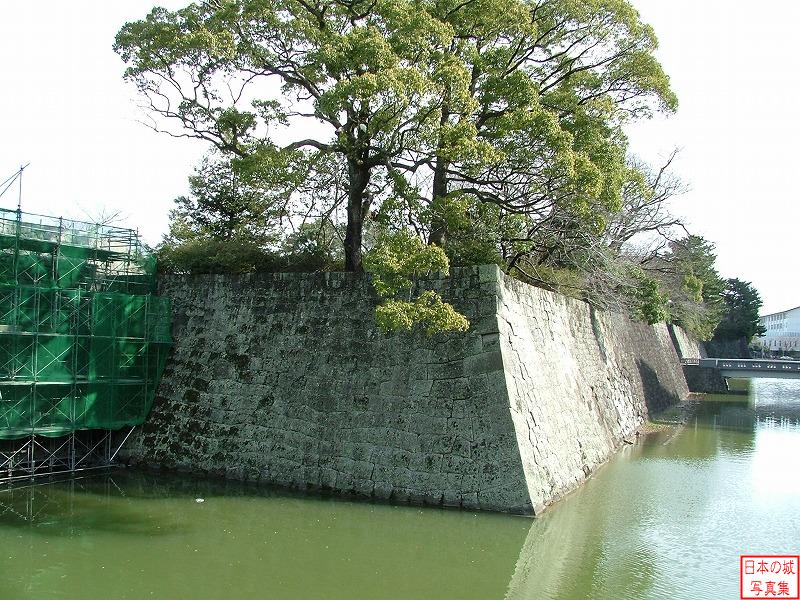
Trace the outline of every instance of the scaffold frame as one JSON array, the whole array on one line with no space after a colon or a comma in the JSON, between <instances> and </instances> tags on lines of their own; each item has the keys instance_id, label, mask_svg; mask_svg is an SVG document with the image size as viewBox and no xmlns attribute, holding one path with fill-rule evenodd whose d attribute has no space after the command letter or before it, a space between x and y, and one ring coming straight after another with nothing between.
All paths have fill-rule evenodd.
<instances>
[{"instance_id":1,"label":"scaffold frame","mask_svg":"<svg viewBox=\"0 0 800 600\"><path fill-rule=\"evenodd\" d=\"M110 468L115 466L114 459L135 428L131 427L125 431L116 433L110 430L98 430L74 432L62 437L52 438L32 434L24 438L0 441L0 485L20 481Z\"/></svg>"},{"instance_id":2,"label":"scaffold frame","mask_svg":"<svg viewBox=\"0 0 800 600\"><path fill-rule=\"evenodd\" d=\"M86 469L89 462L106 467L113 460L115 432L140 425L148 415L171 343L171 312L168 299L156 295L156 259L143 245L136 230L0 208L0 481ZM83 444L98 436L98 444Z\"/></svg>"}]
</instances>

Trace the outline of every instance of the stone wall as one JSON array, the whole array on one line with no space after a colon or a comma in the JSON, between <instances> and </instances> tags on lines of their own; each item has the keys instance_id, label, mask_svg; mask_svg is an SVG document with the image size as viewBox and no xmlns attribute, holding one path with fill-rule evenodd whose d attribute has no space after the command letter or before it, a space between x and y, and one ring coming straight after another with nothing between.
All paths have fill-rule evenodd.
<instances>
[{"instance_id":1,"label":"stone wall","mask_svg":"<svg viewBox=\"0 0 800 600\"><path fill-rule=\"evenodd\" d=\"M681 328L677 326L670 324L668 329L674 345L680 359L699 359L708 357L704 343L698 341Z\"/></svg>"},{"instance_id":2,"label":"stone wall","mask_svg":"<svg viewBox=\"0 0 800 600\"><path fill-rule=\"evenodd\" d=\"M719 370L715 368L702 367L698 365L684 365L683 368L686 381L690 392L706 394L725 394L730 393L728 380L722 376Z\"/></svg>"},{"instance_id":3,"label":"stone wall","mask_svg":"<svg viewBox=\"0 0 800 600\"><path fill-rule=\"evenodd\" d=\"M498 314L510 409L514 422L529 494L535 506L543 506L579 485L596 467L603 463L620 443L640 426L651 410L659 411L689 395L679 362L666 325L649 326L632 322L621 315L598 312L583 302L556 295L508 278L500 287L501 304Z\"/></svg>"},{"instance_id":4,"label":"stone wall","mask_svg":"<svg viewBox=\"0 0 800 600\"><path fill-rule=\"evenodd\" d=\"M173 300L175 345L149 420L122 450L131 463L385 500L524 513L536 512L579 484L640 426L650 411L680 400L688 392L667 327L634 323L620 315L599 313L583 303L513 281L493 266L457 270L452 278L428 280L422 284L440 292L472 321L470 332L429 337L419 333L384 336L375 329L373 313L377 300L366 278L343 273L184 277L164 279L161 291Z\"/></svg>"}]
</instances>

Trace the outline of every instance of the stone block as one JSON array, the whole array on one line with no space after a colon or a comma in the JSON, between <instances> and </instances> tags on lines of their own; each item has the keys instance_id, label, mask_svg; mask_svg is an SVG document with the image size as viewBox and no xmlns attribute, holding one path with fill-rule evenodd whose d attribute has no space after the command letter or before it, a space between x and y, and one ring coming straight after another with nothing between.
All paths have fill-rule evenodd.
<instances>
[{"instance_id":1,"label":"stone block","mask_svg":"<svg viewBox=\"0 0 800 600\"><path fill-rule=\"evenodd\" d=\"M375 482L373 486L373 497L380 500L389 500L392 496L394 489L391 483L383 481Z\"/></svg>"}]
</instances>

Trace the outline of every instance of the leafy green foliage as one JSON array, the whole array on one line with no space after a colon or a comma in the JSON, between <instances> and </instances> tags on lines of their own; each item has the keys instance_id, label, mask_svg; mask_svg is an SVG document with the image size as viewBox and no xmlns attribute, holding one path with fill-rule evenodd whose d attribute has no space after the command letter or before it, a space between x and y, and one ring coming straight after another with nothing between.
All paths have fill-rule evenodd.
<instances>
[{"instance_id":1,"label":"leafy green foliage","mask_svg":"<svg viewBox=\"0 0 800 600\"><path fill-rule=\"evenodd\" d=\"M444 302L436 292L429 290L422 291L417 297L413 297L417 277L436 272L449 275L449 262L443 250L435 245L427 245L416 236L404 230L397 233L384 235L374 250L365 257L365 270L372 274L373 284L380 297L386 299L376 310L376 322L383 332L411 330L415 324L421 325L429 335L446 331L466 331L469 326L469 321L449 304Z\"/></svg>"},{"instance_id":2,"label":"leafy green foliage","mask_svg":"<svg viewBox=\"0 0 800 600\"><path fill-rule=\"evenodd\" d=\"M342 270L344 266L344 257L340 243L341 233L336 226L325 220L317 220L303 223L292 233L285 237L277 252L291 268L290 270L317 271L327 271Z\"/></svg>"},{"instance_id":3,"label":"leafy green foliage","mask_svg":"<svg viewBox=\"0 0 800 600\"><path fill-rule=\"evenodd\" d=\"M281 226L290 220L291 192L281 188L277 181L268 177L269 169L253 165L254 161L274 160L263 155L252 156L247 159L228 159L216 153L206 157L189 179L190 194L176 199L171 216L169 232L158 249L161 268L168 271L184 273L237 273L263 271L333 270L342 267L340 236L335 225L325 219L302 220L293 232ZM281 177L283 186L300 185L302 179L296 171L291 177ZM274 167L283 169L289 167L272 162Z\"/></svg>"},{"instance_id":4,"label":"leafy green foliage","mask_svg":"<svg viewBox=\"0 0 800 600\"><path fill-rule=\"evenodd\" d=\"M715 268L716 255L713 244L698 236L690 235L671 243L670 252L649 263L650 271L660 280L671 300L672 319L700 340L707 340L711 338L723 314L722 294L725 284Z\"/></svg>"},{"instance_id":5,"label":"leafy green foliage","mask_svg":"<svg viewBox=\"0 0 800 600\"><path fill-rule=\"evenodd\" d=\"M244 273L262 270L276 270L277 257L257 246L250 240L238 238L219 239L212 237L193 236L178 243L162 243L158 249L159 269L165 272L191 274L218 273Z\"/></svg>"},{"instance_id":6,"label":"leafy green foliage","mask_svg":"<svg viewBox=\"0 0 800 600\"><path fill-rule=\"evenodd\" d=\"M175 12L156 7L144 19L125 24L116 36L115 49L127 64L125 75L147 97L157 128L214 144L248 187L261 190L269 201L263 216L255 216L259 195L227 196L218 225L232 232L250 217L280 226L290 211L346 224L343 239L346 269L360 271L364 229L373 217L391 216L393 230L408 225L442 247L457 261L505 261L510 269L524 256L546 264L553 249L539 244L541 237L558 238L559 213L571 214L570 222L596 234L621 203L621 188L626 178L624 122L677 106L668 79L655 58L656 37L626 0L499 0L423 2L416 0L371 0L300 2L289 0L228 0L191 4ZM463 227L450 217L458 212L473 222ZM293 131L313 131L309 139L293 139Z\"/></svg>"},{"instance_id":7,"label":"leafy green foliage","mask_svg":"<svg viewBox=\"0 0 800 600\"><path fill-rule=\"evenodd\" d=\"M637 304L635 308L635 316L639 319L649 324L653 324L666 321L670 318L670 314L668 304L669 298L661 292L659 281L642 273L637 277L638 283L636 290L636 296Z\"/></svg>"},{"instance_id":8,"label":"leafy green foliage","mask_svg":"<svg viewBox=\"0 0 800 600\"><path fill-rule=\"evenodd\" d=\"M229 160L216 154L206 156L189 179L190 194L176 199L176 208L171 212L170 236L176 240L190 239L196 237L243 242L249 241L258 246L266 246L278 239L282 233L277 223L285 214L283 207L286 196L271 186L271 182L262 182L250 172L240 159Z\"/></svg>"},{"instance_id":9,"label":"leafy green foliage","mask_svg":"<svg viewBox=\"0 0 800 600\"><path fill-rule=\"evenodd\" d=\"M343 265L339 247L334 253L323 243L318 243L316 237L308 237L308 242L297 248L291 237L276 249L262 247L249 238L241 237L222 239L210 236L192 235L179 240L173 237L159 245L157 252L159 268L162 272L187 274L269 272L300 272L341 270ZM316 224L308 224L307 229L316 228Z\"/></svg>"},{"instance_id":10,"label":"leafy green foliage","mask_svg":"<svg viewBox=\"0 0 800 600\"><path fill-rule=\"evenodd\" d=\"M343 242L347 269L361 270L362 232L374 203L379 203L388 166L408 149L409 140L422 140L424 131L436 124L436 112L442 96L441 78L450 78L453 70L438 62L436 49L452 41L452 31L416 2L407 0L299 3L291 0L227 0L223 2L194 3L175 12L156 8L144 19L125 24L116 37L115 49L128 65L125 74L149 100L151 110L170 133L202 139L243 164L252 176L260 172L264 181L287 193L292 204L302 204L298 212L328 217L344 204L347 227ZM290 141L298 127L314 133L312 138ZM281 84L281 94L275 99L273 80ZM301 171L306 175L299 182L294 176Z\"/></svg>"},{"instance_id":11,"label":"leafy green foliage","mask_svg":"<svg viewBox=\"0 0 800 600\"><path fill-rule=\"evenodd\" d=\"M748 342L755 336L762 336L767 330L760 324L759 311L762 305L762 301L758 292L750 283L733 278L725 280L725 288L721 295L725 305L725 314L714 332L713 341L727 341L743 339Z\"/></svg>"},{"instance_id":12,"label":"leafy green foliage","mask_svg":"<svg viewBox=\"0 0 800 600\"><path fill-rule=\"evenodd\" d=\"M425 291L416 296L416 277L456 265L494 262L522 279L613 309L628 309L647 323L672 318L703 339L710 336L722 314L722 283L714 268L713 246L692 235L646 258L626 254L630 239L676 224L661 211L661 202L677 189L661 174L631 163L623 127L628 121L675 109L678 102L656 57L657 38L627 0L441 0L371 0L296 2L292 0L223 0L191 4L175 12L156 7L143 19L126 24L117 35L115 49L127 64L126 75L149 100L155 128L209 142L215 149L191 179L191 195L177 200L170 233L160 250L167 267L183 272L367 268L384 303L375 314L384 330L405 330L419 323L426 331L460 329L465 323L451 307Z\"/></svg>"},{"instance_id":13,"label":"leafy green foliage","mask_svg":"<svg viewBox=\"0 0 800 600\"><path fill-rule=\"evenodd\" d=\"M469 321L449 304L444 302L436 292L426 290L421 293L419 297L412 301L396 300L388 300L376 308L376 321L380 330L385 333L397 331L410 331L416 323L420 325L425 329L428 336L447 331L466 331L469 327Z\"/></svg>"},{"instance_id":14,"label":"leafy green foliage","mask_svg":"<svg viewBox=\"0 0 800 600\"><path fill-rule=\"evenodd\" d=\"M431 159L434 164L432 240L440 243L453 234L440 207L465 195L498 206L503 213L519 217L521 223L516 236L502 236L502 255L512 269L523 256L537 263L551 251L537 243L542 236L560 235L558 213L567 213L588 230L603 230L606 212L619 210L624 179L626 144L620 125L628 119L648 115L654 110L672 111L677 104L665 74L652 55L657 43L651 29L640 22L637 12L624 0L580 3L568 1L521 3L496 1L467 5L449 1L435 7L434 12L452 27L458 42L441 51L466 67L468 84L463 87L446 87L437 142ZM460 100L450 103L450 93Z\"/></svg>"},{"instance_id":15,"label":"leafy green foliage","mask_svg":"<svg viewBox=\"0 0 800 600\"><path fill-rule=\"evenodd\" d=\"M435 245L427 245L416 236L404 230L397 233L383 236L376 247L365 259L365 271L372 273L374 286L380 296L388 297L411 293L414 284L413 278L433 272L449 273L449 262L443 250Z\"/></svg>"}]
</instances>

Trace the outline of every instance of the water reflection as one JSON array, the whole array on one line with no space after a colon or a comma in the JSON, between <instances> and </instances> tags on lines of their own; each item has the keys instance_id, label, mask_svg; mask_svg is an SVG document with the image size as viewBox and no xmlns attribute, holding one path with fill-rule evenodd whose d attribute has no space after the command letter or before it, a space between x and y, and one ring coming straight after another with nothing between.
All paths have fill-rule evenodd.
<instances>
[{"instance_id":1,"label":"water reflection","mask_svg":"<svg viewBox=\"0 0 800 600\"><path fill-rule=\"evenodd\" d=\"M121 473L113 476L113 482L94 480L23 489L0 494L0 500L11 509L0 518L0 598L140 598L152 595L162 598L456 598L502 598L530 526L530 519L299 497L237 484Z\"/></svg>"},{"instance_id":2,"label":"water reflection","mask_svg":"<svg viewBox=\"0 0 800 600\"><path fill-rule=\"evenodd\" d=\"M56 536L74 537L104 531L120 535L133 535L156 536L174 533L180 526L179 522L167 521L137 507L135 502L126 499L128 495L117 483L114 475L103 477L92 477L71 479L55 483L36 483L8 488L0 492L0 528L24 528L27 534L47 537ZM126 479L122 484L125 488L131 481Z\"/></svg>"},{"instance_id":3,"label":"water reflection","mask_svg":"<svg viewBox=\"0 0 800 600\"><path fill-rule=\"evenodd\" d=\"M601 470L587 485L533 523L519 558L505 598L513 599L610 598L715 598L738 597L738 554L750 552L797 552L796 541L800 536L800 483L795 464L800 448L800 427L796 418L800 409L800 382L753 381L748 395L707 397L694 416L677 435L667 430L649 436L643 443L626 451Z\"/></svg>"},{"instance_id":4,"label":"water reflection","mask_svg":"<svg viewBox=\"0 0 800 600\"><path fill-rule=\"evenodd\" d=\"M261 598L282 599L426 598L445 599L716 598L737 597L738 557L740 553L778 553L796 551L800 532L800 484L795 463L800 451L800 382L754 381L747 395L708 397L682 430L665 429L622 451L580 489L537 519L377 505L291 495L239 484L131 473L0 492L0 598Z\"/></svg>"}]
</instances>

